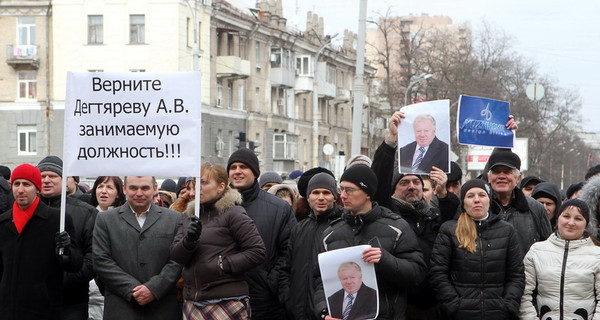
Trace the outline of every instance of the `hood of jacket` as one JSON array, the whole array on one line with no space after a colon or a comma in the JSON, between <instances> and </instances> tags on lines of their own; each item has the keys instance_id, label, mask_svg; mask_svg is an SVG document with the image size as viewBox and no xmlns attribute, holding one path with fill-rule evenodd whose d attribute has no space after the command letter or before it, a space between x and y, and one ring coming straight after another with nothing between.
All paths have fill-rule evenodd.
<instances>
[{"instance_id":1,"label":"hood of jacket","mask_svg":"<svg viewBox=\"0 0 600 320\"><path fill-rule=\"evenodd\" d=\"M274 195L275 195L281 190L288 190L292 196L292 208L295 209L297 200L295 191L291 185L284 183L280 184L274 185L267 191L270 193Z\"/></svg>"},{"instance_id":2,"label":"hood of jacket","mask_svg":"<svg viewBox=\"0 0 600 320\"><path fill-rule=\"evenodd\" d=\"M243 200L241 195L236 189L230 188L226 191L219 199L214 202L210 203L206 203L201 206L202 209L205 210L209 207L214 208L218 214L221 214L231 207L241 204ZM194 215L195 203L194 201L189 202L185 211L185 215L189 217Z\"/></svg>"},{"instance_id":3,"label":"hood of jacket","mask_svg":"<svg viewBox=\"0 0 600 320\"><path fill-rule=\"evenodd\" d=\"M600 175L598 175L589 179L584 185L581 192L578 197L580 199L586 202L589 207L590 211L590 219L588 223L587 231L593 232L592 234L596 236L598 229L598 200L600 196Z\"/></svg>"},{"instance_id":4,"label":"hood of jacket","mask_svg":"<svg viewBox=\"0 0 600 320\"><path fill-rule=\"evenodd\" d=\"M554 216L551 220L555 222L558 216L558 211L562 203L562 197L559 189L557 185L552 183L546 182L542 182L535 186L531 196L535 199L542 197L546 197L551 199L555 201L556 208Z\"/></svg>"}]
</instances>

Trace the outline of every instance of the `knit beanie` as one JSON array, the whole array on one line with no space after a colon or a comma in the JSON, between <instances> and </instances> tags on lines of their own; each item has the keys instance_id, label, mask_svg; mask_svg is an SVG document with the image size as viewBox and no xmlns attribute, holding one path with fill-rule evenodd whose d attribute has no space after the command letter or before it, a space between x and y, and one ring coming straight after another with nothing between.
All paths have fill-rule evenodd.
<instances>
[{"instance_id":1,"label":"knit beanie","mask_svg":"<svg viewBox=\"0 0 600 320\"><path fill-rule=\"evenodd\" d=\"M40 172L49 171L55 172L57 174L62 177L63 165L63 160L56 156L47 156L38 163L37 168L38 168Z\"/></svg>"},{"instance_id":2,"label":"knit beanie","mask_svg":"<svg viewBox=\"0 0 600 320\"><path fill-rule=\"evenodd\" d=\"M297 181L297 185L299 194L304 198L308 197L307 196L307 187L312 177L317 174L323 172L328 174L335 178L333 173L329 170L325 168L319 167L315 167L310 169L303 173Z\"/></svg>"},{"instance_id":3,"label":"knit beanie","mask_svg":"<svg viewBox=\"0 0 600 320\"><path fill-rule=\"evenodd\" d=\"M265 184L270 183L274 183L279 184L283 183L283 181L281 177L277 172L273 171L267 171L260 176L258 180L259 187L262 188Z\"/></svg>"},{"instance_id":4,"label":"knit beanie","mask_svg":"<svg viewBox=\"0 0 600 320\"><path fill-rule=\"evenodd\" d=\"M310 180L308 184L307 191L307 195L310 195L313 190L316 189L321 188L329 190L334 196L337 200L338 194L337 187L336 183L335 178L330 175L326 173L322 172L323 173L318 173L313 176Z\"/></svg>"},{"instance_id":5,"label":"knit beanie","mask_svg":"<svg viewBox=\"0 0 600 320\"><path fill-rule=\"evenodd\" d=\"M294 180L300 177L303 173L303 171L299 170L295 170L293 171L289 174L288 178Z\"/></svg>"},{"instance_id":6,"label":"knit beanie","mask_svg":"<svg viewBox=\"0 0 600 320\"><path fill-rule=\"evenodd\" d=\"M41 173L39 169L31 165L27 164L22 164L14 169L12 172L11 178L10 180L11 184L18 179L24 179L29 181L33 183L40 192L42 186L42 182Z\"/></svg>"},{"instance_id":7,"label":"knit beanie","mask_svg":"<svg viewBox=\"0 0 600 320\"><path fill-rule=\"evenodd\" d=\"M420 179L422 185L423 183L423 179L421 175L411 174L401 174L395 169L393 174L392 181L391 190L392 188L392 193L393 193L395 189L398 182L404 177L408 175L414 175Z\"/></svg>"},{"instance_id":8,"label":"knit beanie","mask_svg":"<svg viewBox=\"0 0 600 320\"><path fill-rule=\"evenodd\" d=\"M489 188L486 182L480 179L474 179L469 181L462 185L461 190L460 198L461 204L461 210L464 211L464 206L463 208L464 200L466 194L470 189L475 188L479 188L483 189L487 194L489 198L490 192Z\"/></svg>"},{"instance_id":9,"label":"knit beanie","mask_svg":"<svg viewBox=\"0 0 600 320\"><path fill-rule=\"evenodd\" d=\"M251 150L247 148L241 148L232 153L228 160L227 167L227 171L228 173L231 166L234 162L239 162L243 163L249 167L254 174L256 179L260 176L259 161L255 153Z\"/></svg>"},{"instance_id":10,"label":"knit beanie","mask_svg":"<svg viewBox=\"0 0 600 320\"><path fill-rule=\"evenodd\" d=\"M171 179L166 179L161 183L160 190L163 190L175 193L177 192L177 185L175 181Z\"/></svg>"},{"instance_id":11,"label":"knit beanie","mask_svg":"<svg viewBox=\"0 0 600 320\"><path fill-rule=\"evenodd\" d=\"M0 165L0 177L2 177L7 180L10 180L11 172L10 168L9 168L6 166Z\"/></svg>"},{"instance_id":12,"label":"knit beanie","mask_svg":"<svg viewBox=\"0 0 600 320\"><path fill-rule=\"evenodd\" d=\"M347 181L355 184L366 193L373 199L375 194L376 194L378 181L377 177L370 167L363 165L355 165L348 168L344 172L340 178L340 182Z\"/></svg>"},{"instance_id":13,"label":"knit beanie","mask_svg":"<svg viewBox=\"0 0 600 320\"><path fill-rule=\"evenodd\" d=\"M451 160L450 172L447 176L447 182L450 182L461 181L463 173L461 168L460 167L456 162L452 161Z\"/></svg>"},{"instance_id":14,"label":"knit beanie","mask_svg":"<svg viewBox=\"0 0 600 320\"><path fill-rule=\"evenodd\" d=\"M371 167L372 163L372 161L368 156L360 154L352 156L347 162L346 165L346 169L356 165L364 165L370 167Z\"/></svg>"},{"instance_id":15,"label":"knit beanie","mask_svg":"<svg viewBox=\"0 0 600 320\"><path fill-rule=\"evenodd\" d=\"M560 207L559 212L559 217L569 206L574 206L580 209L581 213L586 221L586 224L589 223L590 215L590 210L586 202L582 200L575 198L574 199L570 199L564 202Z\"/></svg>"}]
</instances>

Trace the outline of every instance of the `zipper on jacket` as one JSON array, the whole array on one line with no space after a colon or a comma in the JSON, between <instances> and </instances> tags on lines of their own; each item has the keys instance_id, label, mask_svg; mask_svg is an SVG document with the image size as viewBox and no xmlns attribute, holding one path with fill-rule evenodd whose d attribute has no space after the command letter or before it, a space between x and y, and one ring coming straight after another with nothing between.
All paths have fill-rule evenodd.
<instances>
[{"instance_id":1,"label":"zipper on jacket","mask_svg":"<svg viewBox=\"0 0 600 320\"><path fill-rule=\"evenodd\" d=\"M570 241L569 240L565 240L565 247L563 257L563 261L561 273L560 288L559 299L559 319L563 319L564 313L564 290L565 274L568 255L569 245Z\"/></svg>"},{"instance_id":2,"label":"zipper on jacket","mask_svg":"<svg viewBox=\"0 0 600 320\"><path fill-rule=\"evenodd\" d=\"M481 269L480 274L480 295L481 313L482 319L485 319L484 298L483 300L484 294L484 272L485 274L484 265L484 250L481 232L478 232L478 237L480 256Z\"/></svg>"}]
</instances>

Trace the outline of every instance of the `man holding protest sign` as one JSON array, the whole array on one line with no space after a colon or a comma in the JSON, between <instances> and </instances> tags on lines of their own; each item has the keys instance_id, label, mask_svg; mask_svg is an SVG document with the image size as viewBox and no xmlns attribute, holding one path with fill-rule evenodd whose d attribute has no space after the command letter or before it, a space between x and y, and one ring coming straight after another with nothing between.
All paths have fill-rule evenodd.
<instances>
[{"instance_id":1,"label":"man holding protest sign","mask_svg":"<svg viewBox=\"0 0 600 320\"><path fill-rule=\"evenodd\" d=\"M82 262L81 255L75 244L75 239L72 244L69 234L74 234L73 224L70 216L66 216L65 225L66 231L59 232L60 211L44 204L38 196L42 186L42 179L39 169L28 164L23 164L14 169L11 178L11 186L15 200L13 208L0 216L0 315L3 320L20 320L59 319L62 307L63 285L63 277L64 271L74 272L80 270ZM61 247L64 254L58 256Z\"/></svg>"},{"instance_id":2,"label":"man holding protest sign","mask_svg":"<svg viewBox=\"0 0 600 320\"><path fill-rule=\"evenodd\" d=\"M65 293L63 299L63 311L61 317L62 320L87 320L88 316L89 286L89 281L96 277L93 271L92 250L92 236L97 210L90 205L69 195L66 199L66 214L71 217L76 232L72 235L77 241L83 255L83 264L81 269L73 273L65 273L64 282ZM42 186L40 194L40 200L47 205L53 208L60 209L61 205L61 199L63 172L63 160L56 156L47 156L38 163L37 167L41 171L42 181Z\"/></svg>"},{"instance_id":3,"label":"man holding protest sign","mask_svg":"<svg viewBox=\"0 0 600 320\"><path fill-rule=\"evenodd\" d=\"M263 264L246 273L246 277L250 290L250 302L252 310L252 319L284 319L285 315L284 306L285 299L284 294L285 290L288 286L287 279L281 276L281 268L287 264L287 257L288 243L292 229L296 224L296 220L290 206L282 199L259 188L258 181L260 174L259 161L255 153L251 149L243 148L232 153L228 161L227 168L231 185L241 193L243 198L242 205L249 216L253 219L266 247L267 253L267 259Z\"/></svg>"},{"instance_id":4,"label":"man holding protest sign","mask_svg":"<svg viewBox=\"0 0 600 320\"><path fill-rule=\"evenodd\" d=\"M94 232L93 252L94 256L94 269L105 286L105 296L104 319L154 319L158 320L181 319L181 313L177 305L175 285L181 274L181 266L170 259L170 247L174 239L176 228L182 217L180 213L153 204L154 195L158 189L155 178L150 176L130 176L125 178L124 191L127 197L127 203L98 215Z\"/></svg>"}]
</instances>

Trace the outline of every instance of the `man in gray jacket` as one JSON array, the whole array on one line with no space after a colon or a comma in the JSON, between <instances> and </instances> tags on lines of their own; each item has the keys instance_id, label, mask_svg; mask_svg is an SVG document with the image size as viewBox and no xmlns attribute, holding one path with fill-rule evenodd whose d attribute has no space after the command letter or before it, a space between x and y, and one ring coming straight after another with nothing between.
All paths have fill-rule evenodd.
<instances>
[{"instance_id":1,"label":"man in gray jacket","mask_svg":"<svg viewBox=\"0 0 600 320\"><path fill-rule=\"evenodd\" d=\"M170 259L170 248L176 232L176 228L182 217L180 213L153 204L154 195L158 189L155 178L150 176L140 177L125 177L124 191L128 201L123 205L98 215L93 235L94 269L105 285L105 296L104 319L155 319L159 320L182 319L177 305L175 284L181 273L181 266Z\"/></svg>"}]
</instances>

